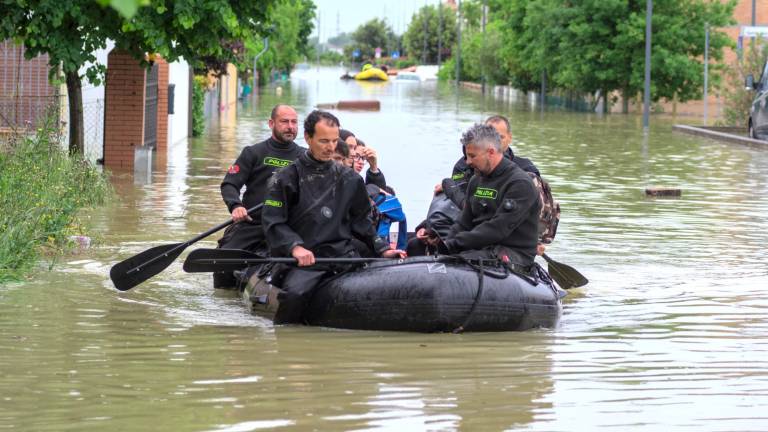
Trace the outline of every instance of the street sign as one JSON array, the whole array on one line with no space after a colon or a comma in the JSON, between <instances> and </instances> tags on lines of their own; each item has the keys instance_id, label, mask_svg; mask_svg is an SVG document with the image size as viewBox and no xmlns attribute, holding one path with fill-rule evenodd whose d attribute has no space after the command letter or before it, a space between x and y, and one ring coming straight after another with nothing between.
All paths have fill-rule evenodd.
<instances>
[{"instance_id":1,"label":"street sign","mask_svg":"<svg viewBox=\"0 0 768 432\"><path fill-rule=\"evenodd\" d=\"M380 47L376 47L375 50L375 58L377 59L381 58L381 54L382 50Z\"/></svg>"},{"instance_id":2,"label":"street sign","mask_svg":"<svg viewBox=\"0 0 768 432\"><path fill-rule=\"evenodd\" d=\"M400 57L399 53L400 52L396 50L391 53L391 58L394 59L398 59Z\"/></svg>"},{"instance_id":3,"label":"street sign","mask_svg":"<svg viewBox=\"0 0 768 432\"><path fill-rule=\"evenodd\" d=\"M741 36L746 37L753 37L760 36L768 38L768 26L742 26L740 32Z\"/></svg>"}]
</instances>

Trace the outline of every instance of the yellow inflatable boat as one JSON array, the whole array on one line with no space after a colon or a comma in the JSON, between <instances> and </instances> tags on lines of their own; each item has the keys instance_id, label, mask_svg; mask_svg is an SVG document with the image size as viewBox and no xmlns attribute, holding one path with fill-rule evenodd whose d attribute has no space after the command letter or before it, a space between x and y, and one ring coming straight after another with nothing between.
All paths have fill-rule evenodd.
<instances>
[{"instance_id":1,"label":"yellow inflatable boat","mask_svg":"<svg viewBox=\"0 0 768 432\"><path fill-rule=\"evenodd\" d=\"M354 77L355 80L371 80L388 81L388 76L386 72L381 69L373 67L370 65L365 65L360 73L357 73Z\"/></svg>"}]
</instances>

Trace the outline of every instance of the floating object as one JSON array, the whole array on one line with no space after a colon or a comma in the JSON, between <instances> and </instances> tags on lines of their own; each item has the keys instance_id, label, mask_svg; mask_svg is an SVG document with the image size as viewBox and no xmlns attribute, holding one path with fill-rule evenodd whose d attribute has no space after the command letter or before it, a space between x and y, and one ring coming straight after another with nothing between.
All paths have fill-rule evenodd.
<instances>
[{"instance_id":1,"label":"floating object","mask_svg":"<svg viewBox=\"0 0 768 432\"><path fill-rule=\"evenodd\" d=\"M316 107L320 109L354 110L375 111L380 111L380 101L376 100L354 100L352 101L340 101L336 103L327 103L317 104Z\"/></svg>"},{"instance_id":2,"label":"floating object","mask_svg":"<svg viewBox=\"0 0 768 432\"><path fill-rule=\"evenodd\" d=\"M388 81L388 76L386 72L379 68L371 67L361 72L356 74L354 77L355 80L380 81Z\"/></svg>"},{"instance_id":3,"label":"floating object","mask_svg":"<svg viewBox=\"0 0 768 432\"><path fill-rule=\"evenodd\" d=\"M663 187L650 187L645 189L645 195L653 197L681 197L682 193L681 189L677 188Z\"/></svg>"},{"instance_id":4,"label":"floating object","mask_svg":"<svg viewBox=\"0 0 768 432\"><path fill-rule=\"evenodd\" d=\"M499 267L485 267L481 277L477 265L471 266L455 258L439 257L414 257L401 260L379 261L330 279L317 289L305 311L304 318L309 325L350 329L422 332L490 331L516 331L542 327L550 328L556 326L562 311L560 298L563 292L552 283L506 271ZM279 305L277 295L280 290L254 274L249 281L243 294L244 300L252 312L273 319Z\"/></svg>"},{"instance_id":5,"label":"floating object","mask_svg":"<svg viewBox=\"0 0 768 432\"><path fill-rule=\"evenodd\" d=\"M77 245L78 248L82 249L86 249L90 247L91 245L91 238L87 236L79 235L74 235L68 237L70 241Z\"/></svg>"}]
</instances>

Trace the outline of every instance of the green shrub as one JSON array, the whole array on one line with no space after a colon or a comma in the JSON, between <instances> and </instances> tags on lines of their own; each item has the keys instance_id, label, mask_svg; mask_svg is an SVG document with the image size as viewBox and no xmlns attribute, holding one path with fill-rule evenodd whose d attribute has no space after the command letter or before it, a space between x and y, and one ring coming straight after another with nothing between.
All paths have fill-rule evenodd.
<instances>
[{"instance_id":1,"label":"green shrub","mask_svg":"<svg viewBox=\"0 0 768 432\"><path fill-rule=\"evenodd\" d=\"M205 92L207 88L207 80L205 76L197 75L194 78L192 100L192 135L195 137L201 136L205 129L204 106Z\"/></svg>"},{"instance_id":2,"label":"green shrub","mask_svg":"<svg viewBox=\"0 0 768 432\"><path fill-rule=\"evenodd\" d=\"M15 136L0 148L0 282L19 279L29 270L41 255L55 257L75 245L70 236L86 234L78 214L82 209L102 204L112 191L104 174L80 155L71 155L61 147L54 116L38 130L34 136Z\"/></svg>"}]
</instances>

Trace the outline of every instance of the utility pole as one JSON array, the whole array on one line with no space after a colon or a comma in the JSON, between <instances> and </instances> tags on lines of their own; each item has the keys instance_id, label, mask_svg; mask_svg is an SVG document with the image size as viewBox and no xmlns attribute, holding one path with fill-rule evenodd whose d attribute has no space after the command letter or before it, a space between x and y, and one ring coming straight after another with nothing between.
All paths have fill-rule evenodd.
<instances>
[{"instance_id":1,"label":"utility pole","mask_svg":"<svg viewBox=\"0 0 768 432\"><path fill-rule=\"evenodd\" d=\"M456 63L456 70L455 74L456 84L457 90L460 85L460 71L461 49L461 23L462 19L461 14L461 0L457 0L457 52L455 53Z\"/></svg>"},{"instance_id":2,"label":"utility pole","mask_svg":"<svg viewBox=\"0 0 768 432\"><path fill-rule=\"evenodd\" d=\"M423 36L423 47L421 63L422 65L426 64L427 57L428 41L428 15L429 13L426 2L423 9L424 13L422 17L424 25Z\"/></svg>"},{"instance_id":3,"label":"utility pole","mask_svg":"<svg viewBox=\"0 0 768 432\"><path fill-rule=\"evenodd\" d=\"M651 66L651 36L652 26L651 22L653 6L653 0L646 0L646 27L645 60L644 83L644 96L643 123L644 133L647 133L649 128L650 92Z\"/></svg>"},{"instance_id":4,"label":"utility pole","mask_svg":"<svg viewBox=\"0 0 768 432\"><path fill-rule=\"evenodd\" d=\"M486 42L486 35L487 13L487 0L483 0L482 9L482 19L481 23L482 35L482 48L483 52L481 55L481 61L480 63L482 79L481 88L482 94L485 95L486 87L486 66L483 60L485 54Z\"/></svg>"},{"instance_id":5,"label":"utility pole","mask_svg":"<svg viewBox=\"0 0 768 432\"><path fill-rule=\"evenodd\" d=\"M441 65L442 45L443 23L442 4L439 0L438 3L438 15L439 19L438 32L438 41L437 58L437 62L439 68Z\"/></svg>"},{"instance_id":6,"label":"utility pole","mask_svg":"<svg viewBox=\"0 0 768 432\"><path fill-rule=\"evenodd\" d=\"M705 40L704 63L704 84L703 99L704 105L703 109L704 125L707 126L708 116L708 55L710 40L710 36L709 27L708 23L705 23Z\"/></svg>"},{"instance_id":7,"label":"utility pole","mask_svg":"<svg viewBox=\"0 0 768 432\"><path fill-rule=\"evenodd\" d=\"M320 40L321 32L320 24L321 22L321 13L322 12L318 11L317 20L317 38L316 61L316 70L319 71L320 61L321 39Z\"/></svg>"}]
</instances>

